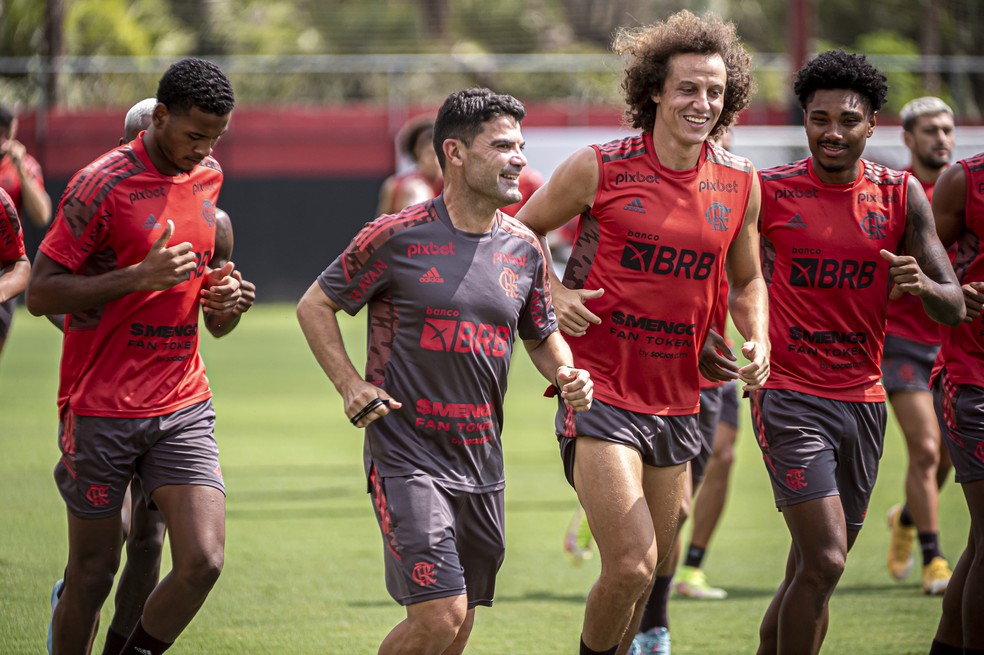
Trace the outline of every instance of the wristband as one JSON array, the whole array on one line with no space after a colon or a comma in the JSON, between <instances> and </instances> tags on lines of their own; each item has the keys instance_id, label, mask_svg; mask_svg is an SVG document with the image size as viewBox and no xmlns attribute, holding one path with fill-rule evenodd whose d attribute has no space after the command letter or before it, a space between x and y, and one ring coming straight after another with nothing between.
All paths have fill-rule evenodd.
<instances>
[{"instance_id":1,"label":"wristband","mask_svg":"<svg viewBox=\"0 0 984 655\"><path fill-rule=\"evenodd\" d=\"M384 399L377 397L370 401L355 415L349 420L354 426L362 419L382 404L389 407L390 403L388 399Z\"/></svg>"}]
</instances>

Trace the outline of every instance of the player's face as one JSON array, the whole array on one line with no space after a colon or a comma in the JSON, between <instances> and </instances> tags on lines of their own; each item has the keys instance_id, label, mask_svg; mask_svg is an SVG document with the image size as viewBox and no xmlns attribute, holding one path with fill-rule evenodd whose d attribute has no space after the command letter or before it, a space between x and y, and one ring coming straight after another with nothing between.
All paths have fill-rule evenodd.
<instances>
[{"instance_id":1,"label":"player's face","mask_svg":"<svg viewBox=\"0 0 984 655\"><path fill-rule=\"evenodd\" d=\"M954 146L954 122L952 116L944 112L934 115L920 116L911 130L904 133L905 142L912 154L913 159L930 169L939 170L945 168L950 162Z\"/></svg>"},{"instance_id":2,"label":"player's face","mask_svg":"<svg viewBox=\"0 0 984 655\"><path fill-rule=\"evenodd\" d=\"M672 138L685 145L703 144L719 119L723 110L727 73L722 57L716 54L710 55L686 53L672 56L669 65L669 72L662 89L653 95L652 99L657 105L654 129L654 139Z\"/></svg>"},{"instance_id":3,"label":"player's face","mask_svg":"<svg viewBox=\"0 0 984 655\"><path fill-rule=\"evenodd\" d=\"M857 178L858 162L864 150L867 140L871 135L875 126L875 113L870 111L864 98L855 91L839 89L822 89L816 91L806 107L804 121L810 150L813 157L814 168L823 182L835 184L848 183Z\"/></svg>"},{"instance_id":4,"label":"player's face","mask_svg":"<svg viewBox=\"0 0 984 655\"><path fill-rule=\"evenodd\" d=\"M169 112L163 104L158 104L153 116L154 134L154 141L160 154L173 171L160 171L169 175L190 171L209 155L220 137L225 133L231 115L219 116L205 112L193 106L187 113L177 112Z\"/></svg>"},{"instance_id":5,"label":"player's face","mask_svg":"<svg viewBox=\"0 0 984 655\"><path fill-rule=\"evenodd\" d=\"M485 123L482 131L473 140L470 146L464 149L464 169L465 179L472 191L485 196L494 202L497 207L503 207L523 200L519 187L519 175L528 162L522 150L525 145L518 122L512 116L499 116Z\"/></svg>"}]
</instances>

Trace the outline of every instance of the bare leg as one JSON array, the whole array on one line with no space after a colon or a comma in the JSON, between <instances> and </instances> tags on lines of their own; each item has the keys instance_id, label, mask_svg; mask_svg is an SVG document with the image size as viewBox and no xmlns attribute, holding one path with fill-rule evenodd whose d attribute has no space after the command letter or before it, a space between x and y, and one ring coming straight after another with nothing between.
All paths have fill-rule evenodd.
<instances>
[{"instance_id":1,"label":"bare leg","mask_svg":"<svg viewBox=\"0 0 984 655\"><path fill-rule=\"evenodd\" d=\"M141 621L146 633L161 641L173 642L191 621L202 605L221 572L224 561L225 521L225 497L221 490L208 486L188 485L167 485L154 490L153 499L164 514L169 532L173 567L171 571L157 586L146 601Z\"/></svg>"},{"instance_id":2,"label":"bare leg","mask_svg":"<svg viewBox=\"0 0 984 655\"><path fill-rule=\"evenodd\" d=\"M734 447L737 437L737 430L735 426L720 422L717 427L712 454L707 466L700 493L694 503L691 544L704 549L708 546L722 514L726 502L731 472L734 461Z\"/></svg>"},{"instance_id":3,"label":"bare leg","mask_svg":"<svg viewBox=\"0 0 984 655\"><path fill-rule=\"evenodd\" d=\"M474 609L468 611L466 594L412 604L406 607L407 618L392 629L378 649L378 655L456 655L463 651L473 625L474 617Z\"/></svg>"},{"instance_id":4,"label":"bare leg","mask_svg":"<svg viewBox=\"0 0 984 655\"><path fill-rule=\"evenodd\" d=\"M940 463L941 435L931 393L918 391L900 391L890 395L891 404L906 441L909 458L905 483L906 503L918 532L938 532L938 486L937 475Z\"/></svg>"},{"instance_id":5,"label":"bare leg","mask_svg":"<svg viewBox=\"0 0 984 655\"><path fill-rule=\"evenodd\" d=\"M968 566L963 585L962 606L963 646L968 649L984 650L984 630L980 630L984 622L984 480L962 484L971 517L971 538L968 545L967 560Z\"/></svg>"}]
</instances>

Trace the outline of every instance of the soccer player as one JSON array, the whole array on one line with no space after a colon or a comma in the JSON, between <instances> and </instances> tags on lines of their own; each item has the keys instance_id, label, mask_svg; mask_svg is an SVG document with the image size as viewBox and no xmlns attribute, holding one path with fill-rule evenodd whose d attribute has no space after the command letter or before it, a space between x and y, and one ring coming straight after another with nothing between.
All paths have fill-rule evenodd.
<instances>
[{"instance_id":1,"label":"soccer player","mask_svg":"<svg viewBox=\"0 0 984 655\"><path fill-rule=\"evenodd\" d=\"M380 190L377 214L395 214L407 206L428 200L440 194L443 186L442 173L434 147L433 138L433 120L427 116L409 122L404 128L399 138L400 151L414 162L412 169L392 175L385 180Z\"/></svg>"},{"instance_id":2,"label":"soccer player","mask_svg":"<svg viewBox=\"0 0 984 655\"><path fill-rule=\"evenodd\" d=\"M842 573L847 554L862 526L883 446L886 415L880 368L889 288L918 297L931 319L950 325L958 325L965 315L961 292L944 249L936 235L932 212L920 183L907 172L895 171L862 159L865 144L875 129L877 113L887 97L886 79L864 56L829 50L814 57L797 74L793 88L802 108L811 158L760 171L763 202L760 221L763 270L769 285L769 326L772 349L772 374L762 389L751 393L753 425L773 487L775 500L792 538L784 577L761 623L759 653L817 653L829 625L828 602Z\"/></svg>"},{"instance_id":3,"label":"soccer player","mask_svg":"<svg viewBox=\"0 0 984 655\"><path fill-rule=\"evenodd\" d=\"M127 655L164 653L196 614L221 572L224 552L224 488L219 466L210 391L198 347L199 307L206 311L205 326L214 334L223 334L242 295L231 262L214 271L208 266L215 243L215 203L223 180L220 167L209 155L216 141L225 131L235 102L231 85L217 65L198 59L184 59L171 66L160 79L151 128L131 143L107 153L75 175L64 194L53 225L42 242L31 276L26 303L33 315L66 313L59 394L61 456L54 475L68 509L69 557L61 596L52 616L54 654L86 653L102 604L110 591L121 553L121 508L130 478L139 474L146 495L163 513L170 536L173 568L148 597L142 616L121 651Z\"/></svg>"},{"instance_id":4,"label":"soccer player","mask_svg":"<svg viewBox=\"0 0 984 655\"><path fill-rule=\"evenodd\" d=\"M14 203L8 194L0 187L0 352L2 352L13 308L13 299L25 290L31 269L30 263L26 255L21 225Z\"/></svg>"},{"instance_id":5,"label":"soccer player","mask_svg":"<svg viewBox=\"0 0 984 655\"><path fill-rule=\"evenodd\" d=\"M731 124L750 98L749 59L732 25L709 13L703 19L683 10L660 23L618 33L613 49L628 58L623 84L628 106L627 119L642 134L579 150L566 159L517 216L543 236L580 214L579 232L562 282L552 281L558 323L567 336L577 365L593 371L596 399L590 411L574 415L560 405L555 424L566 473L586 513L601 559L601 576L588 595L580 644L581 654L611 653L632 643L658 562L667 556L676 532L689 462L700 452L698 359L725 271L731 283L730 305L737 328L747 340L742 349L749 362L737 375L753 390L768 376L767 293L759 268L756 220L760 196L752 164L708 141Z\"/></svg>"},{"instance_id":6,"label":"soccer player","mask_svg":"<svg viewBox=\"0 0 984 655\"><path fill-rule=\"evenodd\" d=\"M953 462L956 482L961 485L969 510L971 522L967 546L958 561L944 595L942 616L930 651L931 655L984 655L984 542L984 316L981 312L984 298L984 152L962 161L942 174L934 190L933 207L938 232L944 245L958 244L954 265L961 282L967 314L966 320L944 335L943 344L933 377L935 406L944 430L944 442Z\"/></svg>"},{"instance_id":7,"label":"soccer player","mask_svg":"<svg viewBox=\"0 0 984 655\"><path fill-rule=\"evenodd\" d=\"M0 187L8 193L22 218L26 218L38 227L45 227L51 219L51 201L44 187L42 171L36 159L27 152L24 145L16 139L18 123L16 116L5 106L0 105Z\"/></svg>"},{"instance_id":8,"label":"soccer player","mask_svg":"<svg viewBox=\"0 0 984 655\"><path fill-rule=\"evenodd\" d=\"M917 535L922 555L922 593L942 595L951 575L950 566L940 550L938 528L939 491L951 467L944 451L929 385L930 373L940 346L940 325L930 319L915 296L903 294L889 302L887 327L882 365L883 384L906 442L908 461L905 482L905 503L893 506L887 516L892 535L887 561L890 574L899 581L907 578L914 564L913 543ZM900 112L905 144L911 154L910 172L921 184L928 198L932 202L933 188L941 173L949 167L954 145L954 122L952 109L938 97L920 97L906 104Z\"/></svg>"},{"instance_id":9,"label":"soccer player","mask_svg":"<svg viewBox=\"0 0 984 655\"><path fill-rule=\"evenodd\" d=\"M434 143L444 175L443 195L368 223L345 250L310 287L298 305L298 319L314 355L342 397L346 414L356 427L366 428L365 471L383 538L387 588L392 597L406 608L406 619L391 630L378 649L380 654L461 654L473 626L475 606L492 604L496 574L504 557L503 466L500 434L509 362L516 331L538 370L557 387L571 411L585 411L591 406L592 384L586 370L573 368L571 353L557 329L547 284L547 265L537 237L520 222L496 210L519 200L518 177L526 162L520 125L526 110L517 100L482 88L451 93L439 110L434 129ZM370 328L365 379L355 370L341 340L336 314L340 309L352 314L368 303Z\"/></svg>"}]
</instances>

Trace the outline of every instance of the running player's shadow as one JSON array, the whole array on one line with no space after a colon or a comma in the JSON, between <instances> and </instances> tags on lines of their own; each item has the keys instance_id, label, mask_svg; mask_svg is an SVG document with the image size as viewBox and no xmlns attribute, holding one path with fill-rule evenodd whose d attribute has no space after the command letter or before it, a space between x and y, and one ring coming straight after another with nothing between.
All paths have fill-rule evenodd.
<instances>
[{"instance_id":1,"label":"running player's shadow","mask_svg":"<svg viewBox=\"0 0 984 655\"><path fill-rule=\"evenodd\" d=\"M713 601L713 605L721 602L726 603L730 600L740 600L764 598L772 598L775 594L775 587L746 587L723 584L718 579L717 583L727 591L727 598L720 601ZM710 605L712 602L702 599L691 598L675 593L670 596L672 602L687 602L700 603Z\"/></svg>"}]
</instances>

